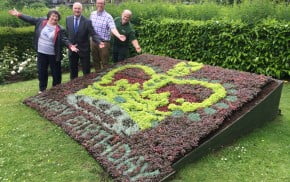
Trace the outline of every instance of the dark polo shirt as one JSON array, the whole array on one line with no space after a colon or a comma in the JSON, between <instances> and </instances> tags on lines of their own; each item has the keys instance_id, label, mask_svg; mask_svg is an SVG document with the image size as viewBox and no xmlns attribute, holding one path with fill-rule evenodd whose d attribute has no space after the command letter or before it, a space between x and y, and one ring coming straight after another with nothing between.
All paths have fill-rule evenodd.
<instances>
[{"instance_id":1,"label":"dark polo shirt","mask_svg":"<svg viewBox=\"0 0 290 182\"><path fill-rule=\"evenodd\" d=\"M116 37L114 36L113 40L114 42L114 46L123 47L129 47L131 41L136 39L135 34L135 32L130 22L126 23L127 24L122 25L121 21L121 17L116 17L114 21L117 29L119 33L126 36L126 41L121 41Z\"/></svg>"}]
</instances>

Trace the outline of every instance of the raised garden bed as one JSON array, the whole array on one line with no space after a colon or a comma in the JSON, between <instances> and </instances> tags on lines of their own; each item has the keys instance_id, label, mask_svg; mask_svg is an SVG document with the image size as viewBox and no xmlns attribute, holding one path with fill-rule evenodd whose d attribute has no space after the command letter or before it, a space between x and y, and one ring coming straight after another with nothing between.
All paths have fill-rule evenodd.
<instances>
[{"instance_id":1,"label":"raised garden bed","mask_svg":"<svg viewBox=\"0 0 290 182\"><path fill-rule=\"evenodd\" d=\"M274 118L277 115L282 86L282 82L266 76L237 71L164 57L143 54L129 59L99 73L94 73L57 86L41 94L26 99L24 103L37 110L46 118L58 125L74 139L84 146L87 150L104 168L116 181L161 181L165 179L186 162L195 160L212 149L224 144Z\"/></svg>"}]
</instances>

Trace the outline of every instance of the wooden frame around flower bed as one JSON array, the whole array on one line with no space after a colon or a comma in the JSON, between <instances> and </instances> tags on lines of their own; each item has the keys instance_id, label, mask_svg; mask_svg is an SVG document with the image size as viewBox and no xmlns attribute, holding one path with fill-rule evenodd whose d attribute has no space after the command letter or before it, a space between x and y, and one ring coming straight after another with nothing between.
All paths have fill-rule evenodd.
<instances>
[{"instance_id":1,"label":"wooden frame around flower bed","mask_svg":"<svg viewBox=\"0 0 290 182\"><path fill-rule=\"evenodd\" d=\"M279 81L266 76L214 67L195 62L188 62L165 57L143 54L127 60L99 73L94 73L57 86L39 95L26 99L24 103L37 110L45 117L60 126L73 138L86 148L91 155L95 158L116 181L160 181L169 176L186 161L196 159L210 149L230 141L241 134L240 129L245 130L254 128L264 122L274 118L277 112L281 93L282 83ZM259 112L267 108L267 114Z\"/></svg>"}]
</instances>

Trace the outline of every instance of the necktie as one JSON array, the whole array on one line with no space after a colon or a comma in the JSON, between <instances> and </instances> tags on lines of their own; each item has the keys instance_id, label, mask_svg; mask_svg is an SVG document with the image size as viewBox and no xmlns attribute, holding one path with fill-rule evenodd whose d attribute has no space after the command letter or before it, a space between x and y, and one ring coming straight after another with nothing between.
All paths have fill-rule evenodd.
<instances>
[{"instance_id":1,"label":"necktie","mask_svg":"<svg viewBox=\"0 0 290 182\"><path fill-rule=\"evenodd\" d=\"M75 18L74 29L75 34L78 30L78 17Z\"/></svg>"}]
</instances>

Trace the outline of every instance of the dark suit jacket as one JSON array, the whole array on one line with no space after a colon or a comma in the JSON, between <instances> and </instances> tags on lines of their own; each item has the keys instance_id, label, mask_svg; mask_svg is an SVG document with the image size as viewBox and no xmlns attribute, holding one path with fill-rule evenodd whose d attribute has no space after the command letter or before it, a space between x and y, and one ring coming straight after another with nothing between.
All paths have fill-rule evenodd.
<instances>
[{"instance_id":1,"label":"dark suit jacket","mask_svg":"<svg viewBox=\"0 0 290 182\"><path fill-rule=\"evenodd\" d=\"M94 30L92 25L91 20L90 20L85 17L81 15L80 18L78 29L78 30L75 34L74 29L74 16L68 16L66 19L66 29L68 34L68 38L73 44L77 44L77 48L79 49L79 53L82 57L83 56L89 55L90 51L90 35L92 38L92 40L98 44L99 44L101 40Z\"/></svg>"}]
</instances>

